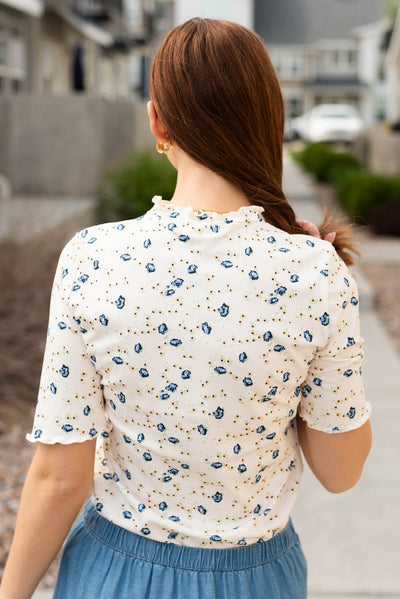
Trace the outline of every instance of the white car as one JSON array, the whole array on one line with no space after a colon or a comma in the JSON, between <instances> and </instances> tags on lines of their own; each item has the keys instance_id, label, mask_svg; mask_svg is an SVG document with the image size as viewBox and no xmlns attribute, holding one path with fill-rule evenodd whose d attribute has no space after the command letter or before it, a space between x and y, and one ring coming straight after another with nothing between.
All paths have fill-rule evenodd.
<instances>
[{"instance_id":1,"label":"white car","mask_svg":"<svg viewBox=\"0 0 400 599\"><path fill-rule=\"evenodd\" d=\"M305 114L292 120L291 125L292 135L300 137L311 142L352 142L358 135L362 129L364 124L361 116L357 109L352 105L340 104L322 104L316 106Z\"/></svg>"}]
</instances>

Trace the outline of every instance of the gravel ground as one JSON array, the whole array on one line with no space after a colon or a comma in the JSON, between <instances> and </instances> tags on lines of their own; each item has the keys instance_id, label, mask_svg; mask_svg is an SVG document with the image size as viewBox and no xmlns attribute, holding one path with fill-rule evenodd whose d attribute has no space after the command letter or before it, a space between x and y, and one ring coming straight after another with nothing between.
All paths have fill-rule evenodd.
<instances>
[{"instance_id":1,"label":"gravel ground","mask_svg":"<svg viewBox=\"0 0 400 599\"><path fill-rule=\"evenodd\" d=\"M1 457L0 464L0 579L2 574L5 562L9 549L15 524L21 491L28 467L36 448L24 439L25 435L30 425L30 418L28 428L17 423L5 433L0 435L0 453ZM40 588L54 587L59 560L58 556L41 582Z\"/></svg>"},{"instance_id":2,"label":"gravel ground","mask_svg":"<svg viewBox=\"0 0 400 599\"><path fill-rule=\"evenodd\" d=\"M25 441L25 434L31 430L37 391L39 384L46 335L51 287L58 258L64 239L60 238L56 243L40 239L35 243L22 246L9 242L0 243L0 345L2 349L2 358L0 362L0 560L0 577L1 577L12 536L22 487L29 464L35 451L35 445ZM53 586L58 564L54 564L45 577L42 586Z\"/></svg>"},{"instance_id":3,"label":"gravel ground","mask_svg":"<svg viewBox=\"0 0 400 599\"><path fill-rule=\"evenodd\" d=\"M0 318L3 322L0 332L0 345L7 348L5 358L0 361L0 570L1 575L11 541L21 490L29 464L35 450L34 446L25 440L25 435L31 427L44 350L51 286L59 253L63 244L62 239L48 247L41 246L21 248L11 244L0 244ZM400 265L391 266L362 263L362 268L372 285L377 297L377 310L393 340L395 346L400 354L400 312L398 307L400 295ZM53 586L58 565L58 558L53 564L42 582L41 587Z\"/></svg>"},{"instance_id":4,"label":"gravel ground","mask_svg":"<svg viewBox=\"0 0 400 599\"><path fill-rule=\"evenodd\" d=\"M363 263L361 267L364 273L367 277L375 293L377 311L387 329L397 351L400 356L400 310L399 306L400 300L400 265L387 265L367 264Z\"/></svg>"}]
</instances>

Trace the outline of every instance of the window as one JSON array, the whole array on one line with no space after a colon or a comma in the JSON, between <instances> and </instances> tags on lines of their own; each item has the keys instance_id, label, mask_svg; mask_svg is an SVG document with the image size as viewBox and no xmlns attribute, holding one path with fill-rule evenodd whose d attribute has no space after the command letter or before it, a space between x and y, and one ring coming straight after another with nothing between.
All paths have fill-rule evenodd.
<instances>
[{"instance_id":1,"label":"window","mask_svg":"<svg viewBox=\"0 0 400 599\"><path fill-rule=\"evenodd\" d=\"M103 17L107 16L108 12L107 7L107 3L103 0L76 0L76 8L79 13L86 16L90 17Z\"/></svg>"},{"instance_id":2,"label":"window","mask_svg":"<svg viewBox=\"0 0 400 599\"><path fill-rule=\"evenodd\" d=\"M278 75L283 78L297 78L302 75L303 67L303 55L299 52L284 52L276 51L270 53L271 59L273 63L275 69Z\"/></svg>"},{"instance_id":3,"label":"window","mask_svg":"<svg viewBox=\"0 0 400 599\"><path fill-rule=\"evenodd\" d=\"M127 23L130 30L140 30L143 26L143 19L142 8L141 3L137 0L131 0L129 1L125 0L123 4L125 17Z\"/></svg>"},{"instance_id":4,"label":"window","mask_svg":"<svg viewBox=\"0 0 400 599\"><path fill-rule=\"evenodd\" d=\"M351 65L355 65L357 60L357 52L354 50L349 50L347 53L347 59L349 64Z\"/></svg>"},{"instance_id":5,"label":"window","mask_svg":"<svg viewBox=\"0 0 400 599\"><path fill-rule=\"evenodd\" d=\"M291 97L287 100L286 113L289 118L293 118L298 116L302 114L302 98L298 97Z\"/></svg>"},{"instance_id":6,"label":"window","mask_svg":"<svg viewBox=\"0 0 400 599\"><path fill-rule=\"evenodd\" d=\"M10 37L9 42L9 64L13 69L18 69L21 73L25 71L25 51L24 42L21 35L20 31L16 28L12 28Z\"/></svg>"},{"instance_id":7,"label":"window","mask_svg":"<svg viewBox=\"0 0 400 599\"><path fill-rule=\"evenodd\" d=\"M25 29L23 21L16 18L2 16L0 23L0 75L1 79L0 88L0 93L6 93L10 92L17 93L24 88L27 74L26 55L26 42L24 36Z\"/></svg>"},{"instance_id":8,"label":"window","mask_svg":"<svg viewBox=\"0 0 400 599\"><path fill-rule=\"evenodd\" d=\"M282 62L280 54L275 56L271 56L273 63L275 68L278 73L281 73L282 69Z\"/></svg>"},{"instance_id":9,"label":"window","mask_svg":"<svg viewBox=\"0 0 400 599\"><path fill-rule=\"evenodd\" d=\"M173 3L168 1L159 1L159 0L154 3L154 7L152 15L154 25L156 30L160 32L168 31L173 25Z\"/></svg>"},{"instance_id":10,"label":"window","mask_svg":"<svg viewBox=\"0 0 400 599\"><path fill-rule=\"evenodd\" d=\"M6 31L3 23L0 22L0 65L5 65L7 60L6 55Z\"/></svg>"},{"instance_id":11,"label":"window","mask_svg":"<svg viewBox=\"0 0 400 599\"><path fill-rule=\"evenodd\" d=\"M12 83L12 90L14 93L18 93L21 89L22 85L20 80L18 79L13 79L11 83Z\"/></svg>"},{"instance_id":12,"label":"window","mask_svg":"<svg viewBox=\"0 0 400 599\"><path fill-rule=\"evenodd\" d=\"M375 109L375 114L376 120L381 121L383 121L387 119L387 109L386 98L382 96L377 98Z\"/></svg>"},{"instance_id":13,"label":"window","mask_svg":"<svg viewBox=\"0 0 400 599\"><path fill-rule=\"evenodd\" d=\"M325 50L321 52L319 63L321 71L329 73L352 74L356 71L357 66L358 54L356 49L337 49L335 50Z\"/></svg>"}]
</instances>

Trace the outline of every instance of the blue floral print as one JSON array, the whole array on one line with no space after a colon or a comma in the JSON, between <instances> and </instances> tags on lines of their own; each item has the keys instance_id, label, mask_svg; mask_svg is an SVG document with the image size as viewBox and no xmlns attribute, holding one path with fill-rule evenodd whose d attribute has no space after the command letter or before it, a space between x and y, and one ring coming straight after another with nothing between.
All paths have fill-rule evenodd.
<instances>
[{"instance_id":1,"label":"blue floral print","mask_svg":"<svg viewBox=\"0 0 400 599\"><path fill-rule=\"evenodd\" d=\"M62 368L60 370L61 375L65 378L69 376L69 367L63 364Z\"/></svg>"},{"instance_id":2,"label":"blue floral print","mask_svg":"<svg viewBox=\"0 0 400 599\"><path fill-rule=\"evenodd\" d=\"M52 290L47 341L33 429L27 439L47 443L73 443L97 438L94 486L95 508L118 525L159 541L206 547L233 547L266 540L286 525L300 485L302 464L296 433L296 411L314 429L333 434L359 428L370 415L370 407L364 396L361 374L363 342L359 329L358 293L354 279L329 242L304 235L290 235L263 221L261 206L247 206L225 215L176 206L156 197L153 208L141 218L94 226L76 233L61 252Z\"/></svg>"},{"instance_id":3,"label":"blue floral print","mask_svg":"<svg viewBox=\"0 0 400 599\"><path fill-rule=\"evenodd\" d=\"M226 317L229 313L229 307L227 304L223 303L218 309L218 311L222 317Z\"/></svg>"}]
</instances>

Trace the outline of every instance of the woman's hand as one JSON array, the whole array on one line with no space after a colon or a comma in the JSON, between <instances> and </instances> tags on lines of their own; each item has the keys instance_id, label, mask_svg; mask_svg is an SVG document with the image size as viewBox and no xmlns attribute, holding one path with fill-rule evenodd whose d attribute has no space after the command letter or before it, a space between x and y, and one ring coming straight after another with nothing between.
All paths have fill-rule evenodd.
<instances>
[{"instance_id":1,"label":"woman's hand","mask_svg":"<svg viewBox=\"0 0 400 599\"><path fill-rule=\"evenodd\" d=\"M319 238L321 238L319 230L317 226L313 223L309 221L305 220L301 220L297 221L299 225L304 231L312 236ZM327 242L333 243L334 240L336 235L336 232L329 232L324 238L324 240L329 241Z\"/></svg>"}]
</instances>

